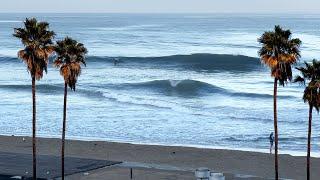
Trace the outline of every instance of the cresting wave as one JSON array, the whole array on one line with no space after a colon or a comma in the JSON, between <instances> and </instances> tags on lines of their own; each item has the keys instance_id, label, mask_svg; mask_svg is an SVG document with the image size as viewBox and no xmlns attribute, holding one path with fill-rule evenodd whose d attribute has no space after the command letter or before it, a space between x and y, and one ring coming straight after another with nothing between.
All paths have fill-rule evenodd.
<instances>
[{"instance_id":1,"label":"cresting wave","mask_svg":"<svg viewBox=\"0 0 320 180\"><path fill-rule=\"evenodd\" d=\"M240 55L216 54L192 54L188 55L177 55L157 57L112 57L104 56L106 57L98 56L87 56L88 67L95 66L95 63L105 63L112 64L116 63L119 65L130 65L149 66L174 67L179 67L187 69L200 70L214 70L237 71L244 72L256 70L261 70L262 68L261 64L258 58L251 57ZM19 62L16 57L0 56L0 61L5 61L9 63ZM55 58L52 56L51 61Z\"/></svg>"},{"instance_id":2,"label":"cresting wave","mask_svg":"<svg viewBox=\"0 0 320 180\"><path fill-rule=\"evenodd\" d=\"M272 98L271 94L248 93L242 92L234 92L231 90L226 89L204 82L189 79L185 80L157 80L145 82L135 83L109 84L88 85L84 85L76 90L81 94L87 97L98 98L107 98L115 100L117 99L105 96L103 92L104 90L113 89L131 89L129 90L156 92L157 94L161 94L169 96L196 97L216 94L221 95L236 97L253 98ZM55 85L41 84L36 86L40 93L63 93L63 89L62 85ZM24 90L29 91L31 87L30 85L0 85L0 89ZM277 96L280 98L294 98L296 97L290 96Z\"/></svg>"},{"instance_id":3,"label":"cresting wave","mask_svg":"<svg viewBox=\"0 0 320 180\"><path fill-rule=\"evenodd\" d=\"M224 89L204 82L193 80L188 80L158 80L150 81L146 82L136 83L121 84L120 86L128 88L143 89L149 90L152 91L156 91L165 94L169 93L179 95L186 95L184 96L191 95L189 96L196 95L205 95L205 93L221 93L225 90Z\"/></svg>"},{"instance_id":4,"label":"cresting wave","mask_svg":"<svg viewBox=\"0 0 320 180\"><path fill-rule=\"evenodd\" d=\"M241 55L217 54L191 54L189 55L177 55L157 57L100 57L92 56L88 58L90 62L101 63L106 63L104 62L113 63L116 61L119 65L123 64L124 65L129 64L127 65L137 64L140 66L151 66L172 67L179 67L187 69L202 70L214 70L237 71L242 71L244 72L256 70L261 70L262 68L259 58L250 57Z\"/></svg>"},{"instance_id":5,"label":"cresting wave","mask_svg":"<svg viewBox=\"0 0 320 180\"><path fill-rule=\"evenodd\" d=\"M236 92L216 86L208 83L195 80L192 80L188 79L186 80L156 80L147 82L139 83L122 84L121 86L125 86L129 88L138 88L149 89L159 91L165 93L172 92L176 92L176 94L185 95L202 95L215 94L231 96L239 97L258 98L272 98L273 96L269 94L248 93L242 92ZM279 96L279 98L295 98L292 96Z\"/></svg>"}]
</instances>

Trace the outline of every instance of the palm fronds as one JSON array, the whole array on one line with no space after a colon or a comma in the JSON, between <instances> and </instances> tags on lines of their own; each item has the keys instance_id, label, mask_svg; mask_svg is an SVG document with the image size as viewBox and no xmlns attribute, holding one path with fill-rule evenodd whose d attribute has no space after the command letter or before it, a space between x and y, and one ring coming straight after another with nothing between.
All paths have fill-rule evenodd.
<instances>
[{"instance_id":1,"label":"palm fronds","mask_svg":"<svg viewBox=\"0 0 320 180\"><path fill-rule=\"evenodd\" d=\"M258 41L262 46L258 53L261 58L262 63L267 65L271 70L271 75L279 80L280 85L284 85L288 81L292 81L292 72L291 65L296 63L300 57L300 50L299 50L301 43L300 39L295 39L291 38L291 30L284 30L279 26L275 26L274 31L268 31L263 34L258 40Z\"/></svg>"},{"instance_id":2,"label":"palm fronds","mask_svg":"<svg viewBox=\"0 0 320 180\"><path fill-rule=\"evenodd\" d=\"M52 31L49 31L49 24L46 22L39 22L34 18L27 18L24 23L24 28L15 28L13 36L20 39L25 48L18 52L18 56L27 66L28 71L30 72L31 76L35 76L36 79L39 80L43 77L43 71L47 72L47 66L49 57L52 53L54 49L52 44L53 44L52 40L56 34Z\"/></svg>"},{"instance_id":3,"label":"palm fronds","mask_svg":"<svg viewBox=\"0 0 320 180\"><path fill-rule=\"evenodd\" d=\"M55 61L54 62L54 66L58 68L60 68L60 73L64 78L65 81L72 90L75 90L77 80L81 73L81 65L82 63L85 67L86 66L85 57L87 50L82 43L78 43L77 41L72 39L73 38L66 37L65 39L61 41L57 41L57 45L55 47L55 51L58 55Z\"/></svg>"},{"instance_id":4,"label":"palm fronds","mask_svg":"<svg viewBox=\"0 0 320 180\"><path fill-rule=\"evenodd\" d=\"M297 67L296 69L300 71L301 75L302 76L297 76L294 81L295 82L299 82L305 84L307 84L304 91L303 98L304 102L309 104L312 108L315 108L319 113L320 101L320 62L315 59L313 59L311 63L304 62L305 67Z\"/></svg>"}]
</instances>

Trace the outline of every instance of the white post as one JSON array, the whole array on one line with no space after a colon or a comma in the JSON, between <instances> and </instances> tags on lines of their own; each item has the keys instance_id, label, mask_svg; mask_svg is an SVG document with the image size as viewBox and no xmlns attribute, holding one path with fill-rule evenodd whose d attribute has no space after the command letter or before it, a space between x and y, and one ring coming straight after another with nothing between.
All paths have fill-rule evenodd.
<instances>
[{"instance_id":1,"label":"white post","mask_svg":"<svg viewBox=\"0 0 320 180\"><path fill-rule=\"evenodd\" d=\"M195 174L195 178L196 176L197 180L209 180L210 174L210 170L207 168L204 167L196 169Z\"/></svg>"},{"instance_id":2,"label":"white post","mask_svg":"<svg viewBox=\"0 0 320 180\"><path fill-rule=\"evenodd\" d=\"M210 176L209 180L225 180L225 176L221 173L211 173Z\"/></svg>"}]
</instances>

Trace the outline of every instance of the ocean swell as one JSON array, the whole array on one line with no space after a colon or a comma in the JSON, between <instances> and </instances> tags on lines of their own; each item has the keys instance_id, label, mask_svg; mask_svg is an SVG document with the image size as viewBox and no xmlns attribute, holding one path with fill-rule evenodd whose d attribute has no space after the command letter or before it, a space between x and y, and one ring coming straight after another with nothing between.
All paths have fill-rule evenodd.
<instances>
[{"instance_id":1,"label":"ocean swell","mask_svg":"<svg viewBox=\"0 0 320 180\"><path fill-rule=\"evenodd\" d=\"M130 90L138 92L143 92L147 91L170 96L181 96L185 97L202 96L212 95L216 94L235 97L252 98L271 98L274 96L270 94L251 93L243 92L237 92L219 87L208 83L196 80L187 79L185 80L156 80L144 82L134 83L110 84L99 85L95 85L95 87L106 89L115 89ZM295 98L292 96L281 96L281 95L277 98Z\"/></svg>"},{"instance_id":2,"label":"ocean swell","mask_svg":"<svg viewBox=\"0 0 320 180\"><path fill-rule=\"evenodd\" d=\"M88 84L83 84L76 89L78 93L87 97L98 98L112 98L104 96L104 91L109 89L116 90L122 90L136 92L145 92L147 91L169 96L195 97L200 96L215 95L215 94L235 97L252 98L270 98L274 97L270 94L249 93L245 92L237 92L219 87L205 82L194 80L187 79L185 80L156 80L144 82L134 83L107 84L100 84L96 85ZM39 93L54 94L58 94L63 93L63 87L64 86L60 85L39 84L36 86ZM12 91L30 91L32 85L0 85L0 89L9 89ZM295 98L292 96L278 96L278 98Z\"/></svg>"},{"instance_id":3,"label":"ocean swell","mask_svg":"<svg viewBox=\"0 0 320 180\"><path fill-rule=\"evenodd\" d=\"M189 55L178 55L155 57L118 57L88 56L86 60L89 68L94 67L98 64L99 67L103 67L112 65L123 66L148 67L173 68L182 68L187 70L206 71L223 71L246 72L251 71L262 70L264 66L261 66L260 59L241 55L214 54L191 54ZM14 57L0 56L0 62L13 63L20 63L21 61ZM51 57L51 63L55 57Z\"/></svg>"},{"instance_id":4,"label":"ocean swell","mask_svg":"<svg viewBox=\"0 0 320 180\"><path fill-rule=\"evenodd\" d=\"M117 63L117 65L138 65L142 67L149 66L159 66L168 68L177 67L193 70L204 70L233 71L244 72L256 70L261 70L263 67L260 62L258 58L256 58L240 55L215 54L193 54L189 55L177 55L157 57L97 57L93 56L88 58L88 61L99 63L104 63L106 62L114 64L115 60Z\"/></svg>"}]
</instances>

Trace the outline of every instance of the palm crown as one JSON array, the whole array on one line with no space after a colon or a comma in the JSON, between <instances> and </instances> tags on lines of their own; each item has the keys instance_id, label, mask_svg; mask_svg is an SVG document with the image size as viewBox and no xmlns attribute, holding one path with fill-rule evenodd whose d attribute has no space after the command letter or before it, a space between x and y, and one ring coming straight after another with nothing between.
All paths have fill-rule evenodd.
<instances>
[{"instance_id":1,"label":"palm crown","mask_svg":"<svg viewBox=\"0 0 320 180\"><path fill-rule=\"evenodd\" d=\"M57 54L57 58L54 62L54 65L59 68L60 68L60 73L64 78L65 81L72 90L75 90L75 88L77 80L81 73L81 64L86 65L85 60L85 54L87 53L87 49L85 48L83 44L79 43L75 40L72 39L68 37L65 38L65 39L61 41L57 41L57 45L55 47L55 51Z\"/></svg>"},{"instance_id":2,"label":"palm crown","mask_svg":"<svg viewBox=\"0 0 320 180\"><path fill-rule=\"evenodd\" d=\"M284 30L279 26L275 26L274 31L268 31L263 34L257 41L262 44L262 48L258 52L261 58L262 62L271 68L271 75L279 80L280 84L283 85L287 81L292 79L292 72L291 65L297 62L300 57L300 52L299 48L302 42L298 39L292 39L290 30Z\"/></svg>"},{"instance_id":3,"label":"palm crown","mask_svg":"<svg viewBox=\"0 0 320 180\"><path fill-rule=\"evenodd\" d=\"M54 31L48 31L49 25L47 22L39 22L34 18L27 18L24 23L25 28L15 28L13 36L19 38L25 47L25 48L18 52L18 57L22 59L27 65L28 71L30 72L32 77L34 77L38 80L43 77L43 71L47 72L48 59L50 55L53 51L52 40L55 35Z\"/></svg>"},{"instance_id":4,"label":"palm crown","mask_svg":"<svg viewBox=\"0 0 320 180\"><path fill-rule=\"evenodd\" d=\"M320 101L320 92L319 94L320 86L320 61L318 61L314 59L311 63L306 63L305 61L305 67L300 67L295 69L297 69L301 72L302 76L297 76L294 81L295 82L300 82L305 84L307 80L309 82L304 91L303 98L304 102L308 102L310 106L314 107L317 111L319 111Z\"/></svg>"}]
</instances>

